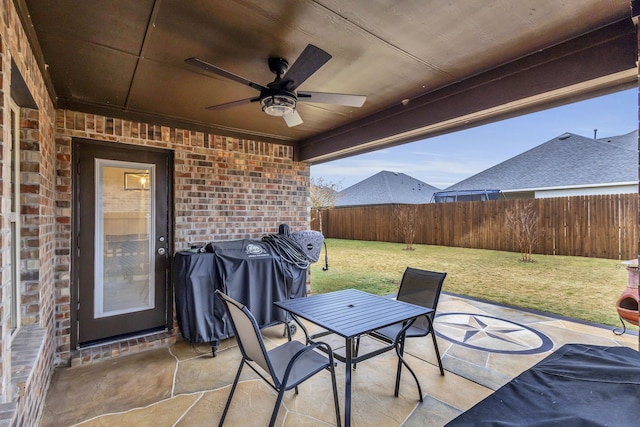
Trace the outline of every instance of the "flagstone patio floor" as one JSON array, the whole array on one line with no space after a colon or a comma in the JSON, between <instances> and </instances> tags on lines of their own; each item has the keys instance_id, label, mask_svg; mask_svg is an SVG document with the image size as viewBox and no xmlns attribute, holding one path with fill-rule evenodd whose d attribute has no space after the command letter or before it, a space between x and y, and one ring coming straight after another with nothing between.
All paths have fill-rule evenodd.
<instances>
[{"instance_id":1,"label":"flagstone patio floor","mask_svg":"<svg viewBox=\"0 0 640 427\"><path fill-rule=\"evenodd\" d=\"M573 343L638 348L637 329L618 336L609 328L488 303L443 293L439 305L435 327L446 375L439 374L431 337L407 340L407 360L418 376L424 393L423 403L418 402L416 385L407 371L403 371L399 397L393 395L397 358L392 351L358 364L352 375L352 426L442 426L563 345ZM209 426L218 424L240 360L240 353L233 337L222 342L216 357L212 357L211 348L204 344L193 345L180 339L173 345L96 363L57 369L50 384L40 427L92 426ZM335 426L329 373L320 373L300 386L300 393L288 392L279 413L277 426ZM246 367L225 424L229 426L266 426L276 398L275 392ZM283 326L279 325L264 330L265 342L274 346L283 341ZM340 402L343 406L345 365L339 363L336 371ZM341 340L328 340L334 348L340 345ZM303 339L303 334L299 329L293 339Z\"/></svg>"}]
</instances>

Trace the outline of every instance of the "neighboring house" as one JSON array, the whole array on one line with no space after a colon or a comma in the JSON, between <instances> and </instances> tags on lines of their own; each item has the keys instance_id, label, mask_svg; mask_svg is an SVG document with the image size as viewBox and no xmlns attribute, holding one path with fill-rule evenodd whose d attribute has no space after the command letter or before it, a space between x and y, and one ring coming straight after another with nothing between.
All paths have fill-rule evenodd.
<instances>
[{"instance_id":1,"label":"neighboring house","mask_svg":"<svg viewBox=\"0 0 640 427\"><path fill-rule=\"evenodd\" d=\"M366 205L403 204L421 204L430 202L434 193L440 190L439 189L405 174L387 171L382 171L339 192L335 207L359 206Z\"/></svg>"},{"instance_id":2,"label":"neighboring house","mask_svg":"<svg viewBox=\"0 0 640 427\"><path fill-rule=\"evenodd\" d=\"M634 193L638 192L638 130L623 135L594 139L570 133L566 133L449 187L445 191L457 191L499 189L506 198L542 198L584 195L592 195Z\"/></svg>"}]
</instances>

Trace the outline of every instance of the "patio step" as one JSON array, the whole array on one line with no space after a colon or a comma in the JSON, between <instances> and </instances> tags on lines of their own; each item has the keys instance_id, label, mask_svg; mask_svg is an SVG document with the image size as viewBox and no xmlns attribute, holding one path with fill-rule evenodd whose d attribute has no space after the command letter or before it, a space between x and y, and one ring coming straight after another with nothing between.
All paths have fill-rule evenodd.
<instances>
[{"instance_id":1,"label":"patio step","mask_svg":"<svg viewBox=\"0 0 640 427\"><path fill-rule=\"evenodd\" d=\"M123 340L100 344L80 349L73 354L71 362L71 366L75 366L85 364L111 359L152 349L168 347L175 343L178 334L177 331L165 331L147 335L130 338Z\"/></svg>"}]
</instances>

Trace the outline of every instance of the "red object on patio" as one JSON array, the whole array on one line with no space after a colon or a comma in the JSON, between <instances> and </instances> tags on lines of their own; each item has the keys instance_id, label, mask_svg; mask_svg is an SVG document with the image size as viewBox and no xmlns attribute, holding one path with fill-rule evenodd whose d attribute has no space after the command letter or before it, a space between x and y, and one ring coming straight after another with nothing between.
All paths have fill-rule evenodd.
<instances>
[{"instance_id":1,"label":"red object on patio","mask_svg":"<svg viewBox=\"0 0 640 427\"><path fill-rule=\"evenodd\" d=\"M625 264L628 272L628 281L627 286L617 301L616 304L617 311L621 319L637 326L639 325L639 295L638 291L639 277L639 269L637 260L632 260L622 263Z\"/></svg>"}]
</instances>

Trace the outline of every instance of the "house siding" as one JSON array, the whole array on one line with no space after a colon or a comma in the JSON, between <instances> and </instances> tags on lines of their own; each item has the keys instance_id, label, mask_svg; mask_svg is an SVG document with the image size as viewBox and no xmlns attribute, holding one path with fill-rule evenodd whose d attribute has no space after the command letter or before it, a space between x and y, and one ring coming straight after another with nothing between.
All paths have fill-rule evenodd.
<instances>
[{"instance_id":1,"label":"house siding","mask_svg":"<svg viewBox=\"0 0 640 427\"><path fill-rule=\"evenodd\" d=\"M0 367L0 426L36 425L43 408L47 387L55 366L69 364L73 360L89 362L128 354L171 342L176 331L124 341L83 353L71 348L71 312L72 164L71 149L73 137L170 150L174 152L174 251L211 241L257 238L277 232L279 224L286 223L294 230L309 228L309 164L294 161L293 147L172 128L67 110L56 110L12 0L0 0ZM36 106L20 109L22 247L20 264L21 278L21 330L11 337L10 308L10 190L10 109L12 72L19 72Z\"/></svg>"},{"instance_id":2,"label":"house siding","mask_svg":"<svg viewBox=\"0 0 640 427\"><path fill-rule=\"evenodd\" d=\"M636 182L635 184L611 186L598 186L578 188L555 189L541 190L535 191L535 198L569 197L574 196L600 195L623 194L627 194L638 193L638 185Z\"/></svg>"}]
</instances>

